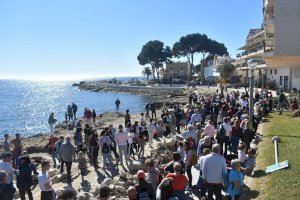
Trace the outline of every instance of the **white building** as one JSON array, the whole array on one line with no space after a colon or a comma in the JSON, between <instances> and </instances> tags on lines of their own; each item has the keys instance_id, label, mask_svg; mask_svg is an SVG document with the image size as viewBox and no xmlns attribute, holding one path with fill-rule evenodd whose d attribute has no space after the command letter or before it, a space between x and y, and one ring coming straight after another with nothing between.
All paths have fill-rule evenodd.
<instances>
[{"instance_id":1,"label":"white building","mask_svg":"<svg viewBox=\"0 0 300 200\"><path fill-rule=\"evenodd\" d=\"M218 66L226 63L227 61L228 63L232 62L233 59L229 58L231 57L227 55L219 56L216 55L213 60L208 61L207 65L204 69L204 75L206 79L215 78L219 77L221 75L217 71Z\"/></svg>"},{"instance_id":2,"label":"white building","mask_svg":"<svg viewBox=\"0 0 300 200\"><path fill-rule=\"evenodd\" d=\"M175 79L179 79L182 81L186 81L190 79L191 71L190 64L187 62L175 62L173 63L167 63L166 66L165 75L166 73L166 79L169 80Z\"/></svg>"}]
</instances>

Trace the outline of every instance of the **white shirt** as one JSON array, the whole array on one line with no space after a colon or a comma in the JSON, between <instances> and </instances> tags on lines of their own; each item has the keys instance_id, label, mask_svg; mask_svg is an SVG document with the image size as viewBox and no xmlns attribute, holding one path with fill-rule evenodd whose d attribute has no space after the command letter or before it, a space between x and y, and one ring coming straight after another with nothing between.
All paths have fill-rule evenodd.
<instances>
[{"instance_id":1,"label":"white shirt","mask_svg":"<svg viewBox=\"0 0 300 200\"><path fill-rule=\"evenodd\" d=\"M132 144L133 143L133 139L135 136L134 132L129 132L128 135L128 139L127 140L129 144Z\"/></svg>"},{"instance_id":2,"label":"white shirt","mask_svg":"<svg viewBox=\"0 0 300 200\"><path fill-rule=\"evenodd\" d=\"M205 157L207 156L201 156L199 159L199 164L200 170L202 170L204 165Z\"/></svg>"},{"instance_id":3,"label":"white shirt","mask_svg":"<svg viewBox=\"0 0 300 200\"><path fill-rule=\"evenodd\" d=\"M0 170L2 170L6 172L7 174L7 183L9 183L9 184L13 182L13 177L14 171L11 164L6 162L1 161L0 164Z\"/></svg>"},{"instance_id":4,"label":"white shirt","mask_svg":"<svg viewBox=\"0 0 300 200\"><path fill-rule=\"evenodd\" d=\"M187 139L191 137L195 140L196 140L196 132L194 131L188 131L190 130L186 131L182 133L182 137L185 139Z\"/></svg>"},{"instance_id":5,"label":"white shirt","mask_svg":"<svg viewBox=\"0 0 300 200\"><path fill-rule=\"evenodd\" d=\"M194 124L199 122L199 124L202 120L202 118L200 114L198 113L194 113L191 117L191 123L193 123Z\"/></svg>"},{"instance_id":6,"label":"white shirt","mask_svg":"<svg viewBox=\"0 0 300 200\"><path fill-rule=\"evenodd\" d=\"M245 162L246 159L247 161L247 156L245 152L241 150L238 150L238 159L241 163Z\"/></svg>"},{"instance_id":7,"label":"white shirt","mask_svg":"<svg viewBox=\"0 0 300 200\"><path fill-rule=\"evenodd\" d=\"M228 123L224 123L222 124L225 130L226 136L230 136L230 132L232 131L232 126Z\"/></svg>"},{"instance_id":8,"label":"white shirt","mask_svg":"<svg viewBox=\"0 0 300 200\"><path fill-rule=\"evenodd\" d=\"M39 186L41 191L50 191L54 190L50 187L51 188L46 188L45 185L47 183L51 183L51 182L48 172L40 172L38 176L38 180Z\"/></svg>"}]
</instances>

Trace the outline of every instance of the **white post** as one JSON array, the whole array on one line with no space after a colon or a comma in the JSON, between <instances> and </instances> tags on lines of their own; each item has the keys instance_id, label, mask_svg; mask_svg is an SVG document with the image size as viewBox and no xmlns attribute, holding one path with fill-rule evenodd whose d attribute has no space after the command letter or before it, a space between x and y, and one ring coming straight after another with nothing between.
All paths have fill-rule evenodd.
<instances>
[{"instance_id":1,"label":"white post","mask_svg":"<svg viewBox=\"0 0 300 200\"><path fill-rule=\"evenodd\" d=\"M279 158L278 153L278 141L276 140L274 141L275 151L275 163L278 163L279 161L279 159L278 156Z\"/></svg>"}]
</instances>

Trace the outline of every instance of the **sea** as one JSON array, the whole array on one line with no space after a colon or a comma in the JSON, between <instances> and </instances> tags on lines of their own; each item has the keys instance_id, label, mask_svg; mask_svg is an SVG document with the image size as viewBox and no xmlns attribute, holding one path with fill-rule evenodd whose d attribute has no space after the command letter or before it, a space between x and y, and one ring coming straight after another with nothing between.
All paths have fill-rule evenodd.
<instances>
[{"instance_id":1,"label":"sea","mask_svg":"<svg viewBox=\"0 0 300 200\"><path fill-rule=\"evenodd\" d=\"M95 109L97 115L106 112L110 112L115 110L115 101L118 97L121 101L120 110L124 112L127 108L132 113L136 113L144 110L144 105L149 101L149 97L126 94L122 94L103 92L82 91L71 85L75 82L73 81L40 81L18 80L0 80L0 137L3 138L3 134L7 133L10 135L14 135L18 133L25 137L49 132L48 119L50 113L55 112L55 117L59 122L63 122L67 106L73 102L78 105L78 111L77 116L83 116L84 108ZM124 77L122 80L126 80Z\"/></svg>"}]
</instances>

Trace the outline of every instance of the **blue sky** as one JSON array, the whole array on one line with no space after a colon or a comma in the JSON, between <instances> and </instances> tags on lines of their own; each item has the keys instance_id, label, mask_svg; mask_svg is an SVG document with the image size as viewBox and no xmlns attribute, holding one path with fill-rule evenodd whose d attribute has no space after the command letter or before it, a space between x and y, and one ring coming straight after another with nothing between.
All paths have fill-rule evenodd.
<instances>
[{"instance_id":1,"label":"blue sky","mask_svg":"<svg viewBox=\"0 0 300 200\"><path fill-rule=\"evenodd\" d=\"M147 41L157 39L163 41L167 45L172 46L181 36L191 33L205 33L210 37L226 45L231 56L235 57L238 48L242 46L250 28L260 27L262 22L262 0L86 0L0 0L0 78L41 78L50 77L55 78L117 76L139 75L142 69L136 58L142 47Z\"/></svg>"}]
</instances>

